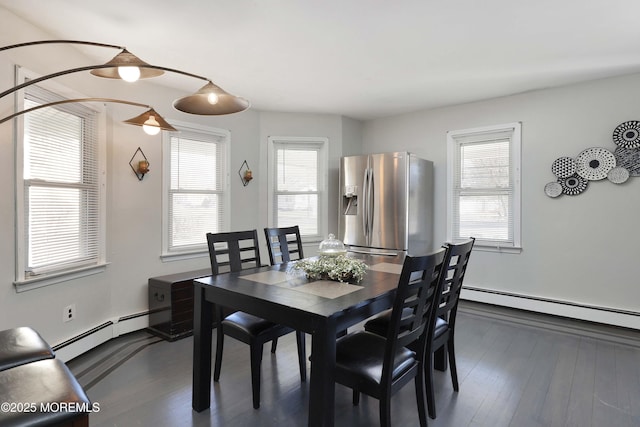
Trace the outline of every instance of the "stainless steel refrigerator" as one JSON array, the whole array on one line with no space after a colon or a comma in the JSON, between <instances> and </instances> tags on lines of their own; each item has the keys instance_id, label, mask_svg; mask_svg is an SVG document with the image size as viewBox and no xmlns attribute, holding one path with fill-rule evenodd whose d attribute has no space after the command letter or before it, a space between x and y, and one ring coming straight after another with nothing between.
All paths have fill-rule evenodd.
<instances>
[{"instance_id":1,"label":"stainless steel refrigerator","mask_svg":"<svg viewBox=\"0 0 640 427\"><path fill-rule=\"evenodd\" d=\"M342 157L340 164L339 236L349 251L394 255L400 252L416 255L424 254L432 251L433 221L433 163L406 152L389 153Z\"/></svg>"}]
</instances>

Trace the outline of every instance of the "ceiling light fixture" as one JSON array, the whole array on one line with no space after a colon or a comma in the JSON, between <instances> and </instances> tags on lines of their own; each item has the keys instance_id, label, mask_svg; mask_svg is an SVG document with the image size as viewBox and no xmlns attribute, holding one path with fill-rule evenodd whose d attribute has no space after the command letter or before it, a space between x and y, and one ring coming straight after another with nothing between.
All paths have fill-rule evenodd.
<instances>
[{"instance_id":1,"label":"ceiling light fixture","mask_svg":"<svg viewBox=\"0 0 640 427\"><path fill-rule=\"evenodd\" d=\"M174 102L174 107L178 110L189 114L206 115L224 115L244 111L251 105L246 99L230 94L211 82L208 78L179 70L148 64L129 52L124 47L87 41L67 40L42 40L0 47L0 51L29 46L45 44L61 43L86 45L121 49L122 51L111 60L104 64L87 66L60 71L27 81L1 93L0 98L15 92L28 86L56 77L82 71L90 71L92 75L105 78L120 79L133 82L139 79L150 78L162 75L165 71L179 74L206 81L208 83L194 94L179 99Z\"/></svg>"},{"instance_id":2,"label":"ceiling light fixture","mask_svg":"<svg viewBox=\"0 0 640 427\"><path fill-rule=\"evenodd\" d=\"M205 115L218 115L235 113L245 110L250 106L248 100L231 95L210 81L194 94L179 99L173 102L173 106L178 110L194 114Z\"/></svg>"},{"instance_id":3,"label":"ceiling light fixture","mask_svg":"<svg viewBox=\"0 0 640 427\"><path fill-rule=\"evenodd\" d=\"M150 135L157 135L162 130L174 132L177 130L162 118L153 108L148 105L129 101L110 98L80 98L76 99L67 99L43 104L24 110L15 113L4 118L0 119L1 124L18 116L43 108L62 104L71 103L98 102L104 102L117 103L148 108L149 110L131 119L123 121L124 123L141 126L146 133Z\"/></svg>"}]
</instances>

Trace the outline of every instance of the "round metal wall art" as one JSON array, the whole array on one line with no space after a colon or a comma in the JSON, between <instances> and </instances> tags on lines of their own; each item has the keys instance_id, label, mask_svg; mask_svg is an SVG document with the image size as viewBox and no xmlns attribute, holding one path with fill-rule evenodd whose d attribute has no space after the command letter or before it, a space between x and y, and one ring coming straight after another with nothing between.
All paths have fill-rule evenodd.
<instances>
[{"instance_id":1,"label":"round metal wall art","mask_svg":"<svg viewBox=\"0 0 640 427\"><path fill-rule=\"evenodd\" d=\"M562 193L573 196L582 193L587 188L588 184L588 180L584 178L577 174L571 176L566 178L560 178L558 181L562 187Z\"/></svg>"},{"instance_id":2,"label":"round metal wall art","mask_svg":"<svg viewBox=\"0 0 640 427\"><path fill-rule=\"evenodd\" d=\"M552 171L556 177L561 178L565 178L573 175L576 171L576 162L573 158L569 157L560 157L553 162L552 167Z\"/></svg>"},{"instance_id":3,"label":"round metal wall art","mask_svg":"<svg viewBox=\"0 0 640 427\"><path fill-rule=\"evenodd\" d=\"M555 181L554 182L550 182L545 185L544 191L546 195L553 198L557 197L561 195L563 191L563 187L562 186L559 182Z\"/></svg>"},{"instance_id":4,"label":"round metal wall art","mask_svg":"<svg viewBox=\"0 0 640 427\"><path fill-rule=\"evenodd\" d=\"M630 176L640 176L640 148L631 148L617 147L614 152L616 159L616 164L623 167L628 170Z\"/></svg>"},{"instance_id":5,"label":"round metal wall art","mask_svg":"<svg viewBox=\"0 0 640 427\"><path fill-rule=\"evenodd\" d=\"M613 142L617 145L621 147L630 148L636 148L640 147L640 121L628 121L622 123L616 127L613 133Z\"/></svg>"},{"instance_id":6,"label":"round metal wall art","mask_svg":"<svg viewBox=\"0 0 640 427\"><path fill-rule=\"evenodd\" d=\"M630 175L628 170L621 166L616 166L609 171L607 175L608 180L613 183L618 184L623 183L627 181Z\"/></svg>"},{"instance_id":7,"label":"round metal wall art","mask_svg":"<svg viewBox=\"0 0 640 427\"><path fill-rule=\"evenodd\" d=\"M600 180L606 178L609 171L616 166L616 159L613 153L606 149L598 147L592 147L581 152L576 159L576 173L580 176L588 180Z\"/></svg>"}]
</instances>

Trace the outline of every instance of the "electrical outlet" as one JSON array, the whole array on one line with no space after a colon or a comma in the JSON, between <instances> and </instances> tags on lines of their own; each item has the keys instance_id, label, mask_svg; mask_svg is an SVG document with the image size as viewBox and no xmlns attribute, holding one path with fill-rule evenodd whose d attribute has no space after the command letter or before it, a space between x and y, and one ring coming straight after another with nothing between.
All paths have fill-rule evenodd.
<instances>
[{"instance_id":1,"label":"electrical outlet","mask_svg":"<svg viewBox=\"0 0 640 427\"><path fill-rule=\"evenodd\" d=\"M76 316L76 307L75 303L65 307L63 311L63 321L66 322L73 320Z\"/></svg>"}]
</instances>

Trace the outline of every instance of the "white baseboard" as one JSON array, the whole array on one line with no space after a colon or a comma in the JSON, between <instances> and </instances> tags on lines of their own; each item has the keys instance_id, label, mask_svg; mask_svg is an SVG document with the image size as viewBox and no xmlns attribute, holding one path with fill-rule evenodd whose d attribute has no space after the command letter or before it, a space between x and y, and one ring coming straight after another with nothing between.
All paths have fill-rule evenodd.
<instances>
[{"instance_id":1,"label":"white baseboard","mask_svg":"<svg viewBox=\"0 0 640 427\"><path fill-rule=\"evenodd\" d=\"M141 313L136 315L128 316L106 322L86 332L54 346L53 347L56 357L64 362L67 362L100 345L116 337L148 327L149 317L149 313Z\"/></svg>"},{"instance_id":2,"label":"white baseboard","mask_svg":"<svg viewBox=\"0 0 640 427\"><path fill-rule=\"evenodd\" d=\"M542 313L598 323L640 330L640 313L603 307L585 305L576 303L508 293L487 289L464 286L460 295L461 299Z\"/></svg>"}]
</instances>

